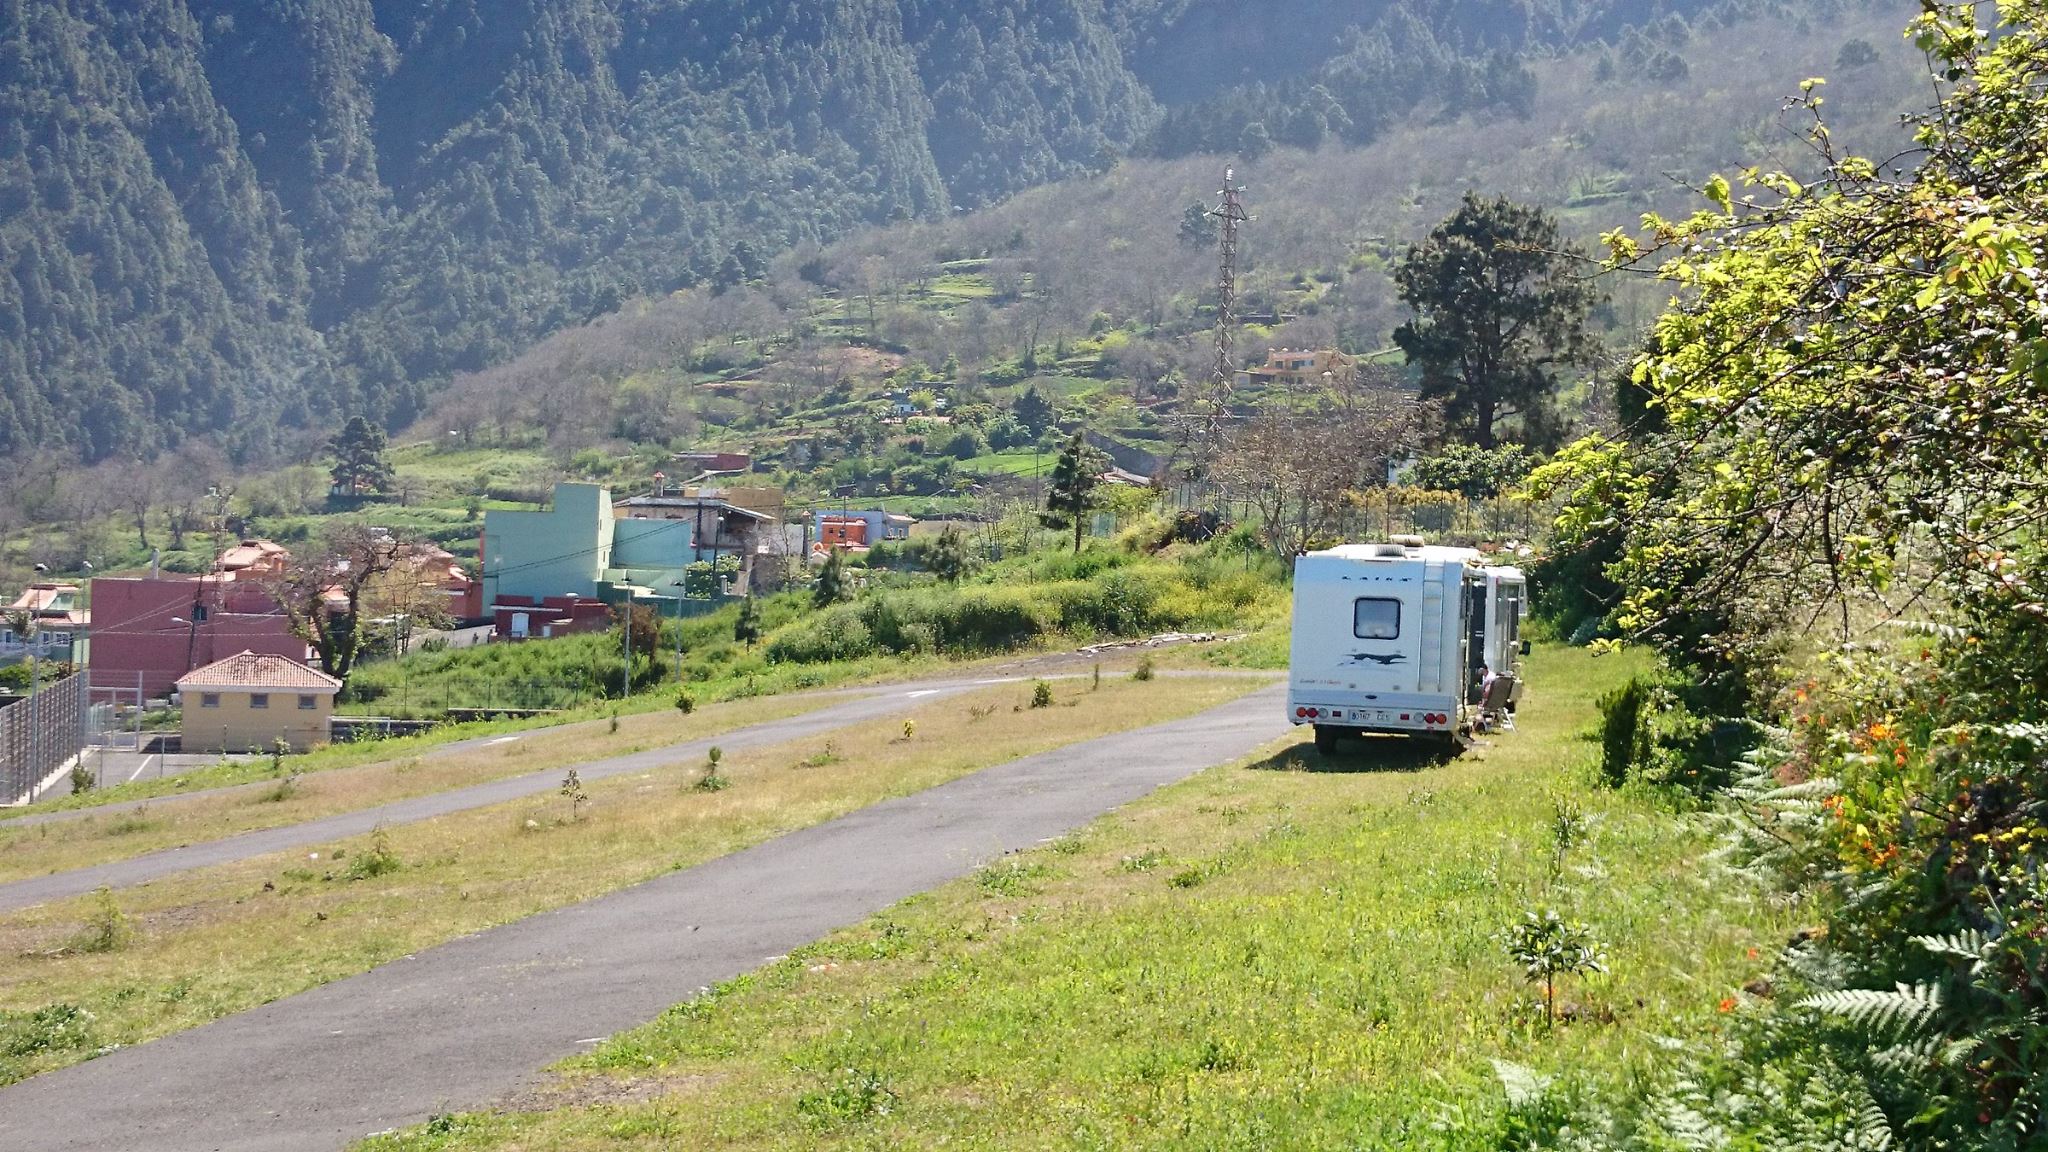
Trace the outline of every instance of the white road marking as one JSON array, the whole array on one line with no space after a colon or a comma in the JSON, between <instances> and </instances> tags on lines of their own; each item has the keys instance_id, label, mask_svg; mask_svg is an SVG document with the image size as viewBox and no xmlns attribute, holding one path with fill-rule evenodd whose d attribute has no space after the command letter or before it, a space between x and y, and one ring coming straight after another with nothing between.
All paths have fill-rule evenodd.
<instances>
[{"instance_id":1,"label":"white road marking","mask_svg":"<svg viewBox=\"0 0 2048 1152\"><path fill-rule=\"evenodd\" d=\"M486 746L493 746L516 741L522 738L517 735L508 735L488 741Z\"/></svg>"},{"instance_id":2,"label":"white road marking","mask_svg":"<svg viewBox=\"0 0 2048 1152\"><path fill-rule=\"evenodd\" d=\"M133 782L141 776L148 766L151 759L160 754L144 755L141 764L130 778L129 782Z\"/></svg>"},{"instance_id":3,"label":"white road marking","mask_svg":"<svg viewBox=\"0 0 2048 1152\"><path fill-rule=\"evenodd\" d=\"M913 699L937 694L942 690L934 689L913 691L906 694L908 698Z\"/></svg>"}]
</instances>

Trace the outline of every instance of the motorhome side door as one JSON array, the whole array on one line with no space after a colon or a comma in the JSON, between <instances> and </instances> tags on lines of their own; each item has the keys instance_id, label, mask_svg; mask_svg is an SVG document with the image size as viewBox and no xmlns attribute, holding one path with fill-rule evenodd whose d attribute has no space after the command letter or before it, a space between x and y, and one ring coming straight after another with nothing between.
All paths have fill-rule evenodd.
<instances>
[{"instance_id":1,"label":"motorhome side door","mask_svg":"<svg viewBox=\"0 0 2048 1152\"><path fill-rule=\"evenodd\" d=\"M1461 664L1464 674L1464 700L1469 704L1480 703L1488 655L1487 634L1488 581L1482 576L1476 579L1469 575L1462 584L1461 605L1461 646L1463 658Z\"/></svg>"}]
</instances>

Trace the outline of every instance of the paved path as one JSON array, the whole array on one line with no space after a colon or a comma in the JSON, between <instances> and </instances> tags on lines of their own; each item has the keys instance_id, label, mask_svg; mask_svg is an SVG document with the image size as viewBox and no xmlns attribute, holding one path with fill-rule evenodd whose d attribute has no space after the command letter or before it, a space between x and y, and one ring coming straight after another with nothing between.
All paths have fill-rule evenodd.
<instances>
[{"instance_id":1,"label":"paved path","mask_svg":"<svg viewBox=\"0 0 2048 1152\"><path fill-rule=\"evenodd\" d=\"M0 807L0 832L47 823L65 822L147 808L162 811L187 802L253 792L273 786L275 781L267 778L244 783L59 810L10 815L8 810ZM420 759L434 759L540 734L549 734L607 725L606 718L536 726L507 733L491 733L438 744L416 754ZM820 690L815 693L792 694L782 699L831 698L865 696L929 686L920 684L903 684ZM330 770L335 773L355 772L388 767L391 761L375 761L365 764ZM221 757L194 755L209 765ZM61 794L54 790L43 792L43 800ZM394 754L393 760L405 758Z\"/></svg>"},{"instance_id":2,"label":"paved path","mask_svg":"<svg viewBox=\"0 0 2048 1152\"><path fill-rule=\"evenodd\" d=\"M402 825L558 790L564 768L560 766L279 827L256 830L92 866L0 884L0 914L91 892L100 887L123 888L143 884L191 869L241 861L279 851L361 835L377 827ZM714 736L577 765L581 778L587 782L619 775L645 772L697 756L714 744L733 751L800 739L886 716L1003 680L954 680L896 687L796 716L743 727Z\"/></svg>"},{"instance_id":3,"label":"paved path","mask_svg":"<svg viewBox=\"0 0 2048 1152\"><path fill-rule=\"evenodd\" d=\"M462 939L252 1011L0 1090L0 1147L13 1152L128 1148L183 1152L333 1152L352 1140L441 1112L479 1108L517 1089L546 1064L585 1049L588 1041L646 1021L695 992L1013 851L1076 828L1102 813L1206 767L1231 761L1286 733L1280 689L1266 689L1196 716L1030 756L585 903Z\"/></svg>"}]
</instances>

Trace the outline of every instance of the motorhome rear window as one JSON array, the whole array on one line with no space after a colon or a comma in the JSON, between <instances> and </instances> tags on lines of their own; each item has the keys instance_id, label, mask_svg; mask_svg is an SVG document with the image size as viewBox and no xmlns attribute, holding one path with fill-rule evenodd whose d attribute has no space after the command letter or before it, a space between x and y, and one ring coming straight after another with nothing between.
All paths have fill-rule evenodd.
<instances>
[{"instance_id":1,"label":"motorhome rear window","mask_svg":"<svg viewBox=\"0 0 2048 1152\"><path fill-rule=\"evenodd\" d=\"M1354 636L1361 639L1384 640L1397 639L1400 633L1401 604L1399 600L1383 598L1362 598L1355 601L1354 612Z\"/></svg>"}]
</instances>

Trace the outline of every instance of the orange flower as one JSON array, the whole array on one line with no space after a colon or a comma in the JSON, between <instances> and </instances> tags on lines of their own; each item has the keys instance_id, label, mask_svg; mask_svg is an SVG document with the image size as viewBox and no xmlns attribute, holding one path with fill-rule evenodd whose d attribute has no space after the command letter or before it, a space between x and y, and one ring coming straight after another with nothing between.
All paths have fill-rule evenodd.
<instances>
[{"instance_id":1,"label":"orange flower","mask_svg":"<svg viewBox=\"0 0 2048 1152\"><path fill-rule=\"evenodd\" d=\"M1731 996L1721 1000L1718 1007L1720 1012L1725 1013L1733 1011L1737 1006L1737 1000Z\"/></svg>"}]
</instances>

